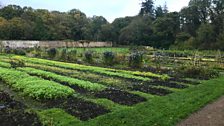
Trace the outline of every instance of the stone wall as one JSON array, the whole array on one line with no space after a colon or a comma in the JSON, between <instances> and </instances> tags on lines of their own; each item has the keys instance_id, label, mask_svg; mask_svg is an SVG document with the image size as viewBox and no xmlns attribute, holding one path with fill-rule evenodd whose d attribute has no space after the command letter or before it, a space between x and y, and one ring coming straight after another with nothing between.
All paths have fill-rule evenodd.
<instances>
[{"instance_id":1,"label":"stone wall","mask_svg":"<svg viewBox=\"0 0 224 126\"><path fill-rule=\"evenodd\" d=\"M18 48L32 48L36 46L37 48L39 45L39 41L0 41L1 44L0 45L4 46L2 47Z\"/></svg>"},{"instance_id":2,"label":"stone wall","mask_svg":"<svg viewBox=\"0 0 224 126\"><path fill-rule=\"evenodd\" d=\"M0 41L0 45L4 46L2 47L19 48L32 48L36 47L47 48L51 48L68 47L112 47L112 42L93 42L81 41L73 42L57 41Z\"/></svg>"}]
</instances>

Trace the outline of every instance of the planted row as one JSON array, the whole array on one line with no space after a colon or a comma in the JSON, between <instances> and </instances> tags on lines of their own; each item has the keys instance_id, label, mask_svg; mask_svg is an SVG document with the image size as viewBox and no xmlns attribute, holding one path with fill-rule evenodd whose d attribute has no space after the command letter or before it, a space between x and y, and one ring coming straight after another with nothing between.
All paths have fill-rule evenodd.
<instances>
[{"instance_id":1,"label":"planted row","mask_svg":"<svg viewBox=\"0 0 224 126\"><path fill-rule=\"evenodd\" d=\"M50 81L41 79L41 78L31 76L23 72L18 71L13 69L9 69L0 67L0 79L9 85L13 88L22 92L26 95L39 100L45 99L49 99L64 98L72 95L73 93L74 95L74 90L70 88L59 84L55 82Z\"/></svg>"},{"instance_id":2,"label":"planted row","mask_svg":"<svg viewBox=\"0 0 224 126\"><path fill-rule=\"evenodd\" d=\"M105 89L106 87L103 85L97 83L93 83L89 81L79 80L80 79L71 78L66 76L62 76L54 73L41 70L35 69L36 68L31 68L25 67L27 68L18 68L18 70L20 70L32 75L43 77L43 78L53 80L60 83L65 84L67 84L72 87L74 86L78 86L76 87L81 88L92 91L100 91Z\"/></svg>"},{"instance_id":3,"label":"planted row","mask_svg":"<svg viewBox=\"0 0 224 126\"><path fill-rule=\"evenodd\" d=\"M83 71L87 71L91 72L105 75L109 76L113 76L125 78L130 79L136 80L147 81L151 80L150 78L138 76L128 73L123 72L119 72L123 70L117 71L113 69L97 67L81 65L77 64L66 63L62 62L53 61L40 59L34 58L29 58L16 56L15 58L17 57L21 58L27 62L31 62L34 63L47 65L51 66L55 66L68 69L71 69ZM114 71L116 72L113 72Z\"/></svg>"},{"instance_id":4,"label":"planted row","mask_svg":"<svg viewBox=\"0 0 224 126\"><path fill-rule=\"evenodd\" d=\"M84 72L75 70L71 70L63 68L56 67L44 65L37 64L31 63L26 63L26 66L29 67L39 69L46 71L52 72L61 75L68 76L70 77L93 82L98 83L112 87L116 87L120 88L125 89L130 85L132 84L132 81L128 81L125 79L112 77L106 76L99 74L92 73L88 72Z\"/></svg>"}]
</instances>

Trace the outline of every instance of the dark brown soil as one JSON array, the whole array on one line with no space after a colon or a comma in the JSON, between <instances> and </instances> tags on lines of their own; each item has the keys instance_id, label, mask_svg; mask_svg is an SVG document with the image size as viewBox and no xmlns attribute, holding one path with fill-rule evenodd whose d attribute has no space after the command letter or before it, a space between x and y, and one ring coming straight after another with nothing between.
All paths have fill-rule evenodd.
<instances>
[{"instance_id":1,"label":"dark brown soil","mask_svg":"<svg viewBox=\"0 0 224 126\"><path fill-rule=\"evenodd\" d=\"M164 96L169 94L173 92L171 91L166 89L158 88L150 87L149 85L145 84L141 85L133 85L132 90L139 91L146 93L148 93L154 95Z\"/></svg>"},{"instance_id":2,"label":"dark brown soil","mask_svg":"<svg viewBox=\"0 0 224 126\"><path fill-rule=\"evenodd\" d=\"M96 117L110 112L110 111L101 106L91 102L85 101L77 98L71 97L67 99L62 99L47 101L44 102L48 108L60 108L64 110L68 113L74 116L79 118L80 120L85 121Z\"/></svg>"},{"instance_id":3,"label":"dark brown soil","mask_svg":"<svg viewBox=\"0 0 224 126\"><path fill-rule=\"evenodd\" d=\"M134 94L128 93L128 92L116 89L109 88L111 89L107 89L102 91L95 94L95 97L101 98L105 98L111 100L116 103L123 105L127 105L129 106L142 102L146 101L146 99L140 96Z\"/></svg>"},{"instance_id":4,"label":"dark brown soil","mask_svg":"<svg viewBox=\"0 0 224 126\"><path fill-rule=\"evenodd\" d=\"M33 113L25 111L25 107L22 103L12 100L10 96L6 93L2 92L0 92L0 125L3 126L41 126L41 124L37 117L37 115Z\"/></svg>"}]
</instances>

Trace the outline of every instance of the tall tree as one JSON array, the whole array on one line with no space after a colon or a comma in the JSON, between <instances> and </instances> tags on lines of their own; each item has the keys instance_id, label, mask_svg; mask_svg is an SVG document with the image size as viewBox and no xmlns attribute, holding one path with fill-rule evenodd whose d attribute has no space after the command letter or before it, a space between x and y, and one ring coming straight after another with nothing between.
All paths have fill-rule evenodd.
<instances>
[{"instance_id":1,"label":"tall tree","mask_svg":"<svg viewBox=\"0 0 224 126\"><path fill-rule=\"evenodd\" d=\"M155 17L158 18L164 16L165 13L164 12L162 7L161 6L157 6L159 7L156 7L155 12Z\"/></svg>"},{"instance_id":2,"label":"tall tree","mask_svg":"<svg viewBox=\"0 0 224 126\"><path fill-rule=\"evenodd\" d=\"M139 15L143 15L142 16L146 15L152 18L153 20L155 18L155 14L154 1L152 0L142 0L141 5L141 9Z\"/></svg>"},{"instance_id":3,"label":"tall tree","mask_svg":"<svg viewBox=\"0 0 224 126\"><path fill-rule=\"evenodd\" d=\"M0 16L3 17L8 20L9 19L11 19L15 17L20 17L22 15L23 11L23 10L20 6L14 5L9 5L7 6L6 6L0 9Z\"/></svg>"}]
</instances>

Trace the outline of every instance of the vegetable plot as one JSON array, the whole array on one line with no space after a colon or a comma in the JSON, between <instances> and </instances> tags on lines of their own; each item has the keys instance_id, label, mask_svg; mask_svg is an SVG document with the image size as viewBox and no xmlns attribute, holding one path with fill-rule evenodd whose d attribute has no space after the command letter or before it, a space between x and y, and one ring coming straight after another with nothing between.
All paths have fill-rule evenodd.
<instances>
[{"instance_id":1,"label":"vegetable plot","mask_svg":"<svg viewBox=\"0 0 224 126\"><path fill-rule=\"evenodd\" d=\"M73 89L70 88L59 84L54 82L38 78L39 77L33 77L27 74L26 73L11 69L1 68L0 66L0 79L15 89L20 91L29 96L34 98L38 100L46 99L50 99L63 98L73 95L75 93Z\"/></svg>"}]
</instances>

